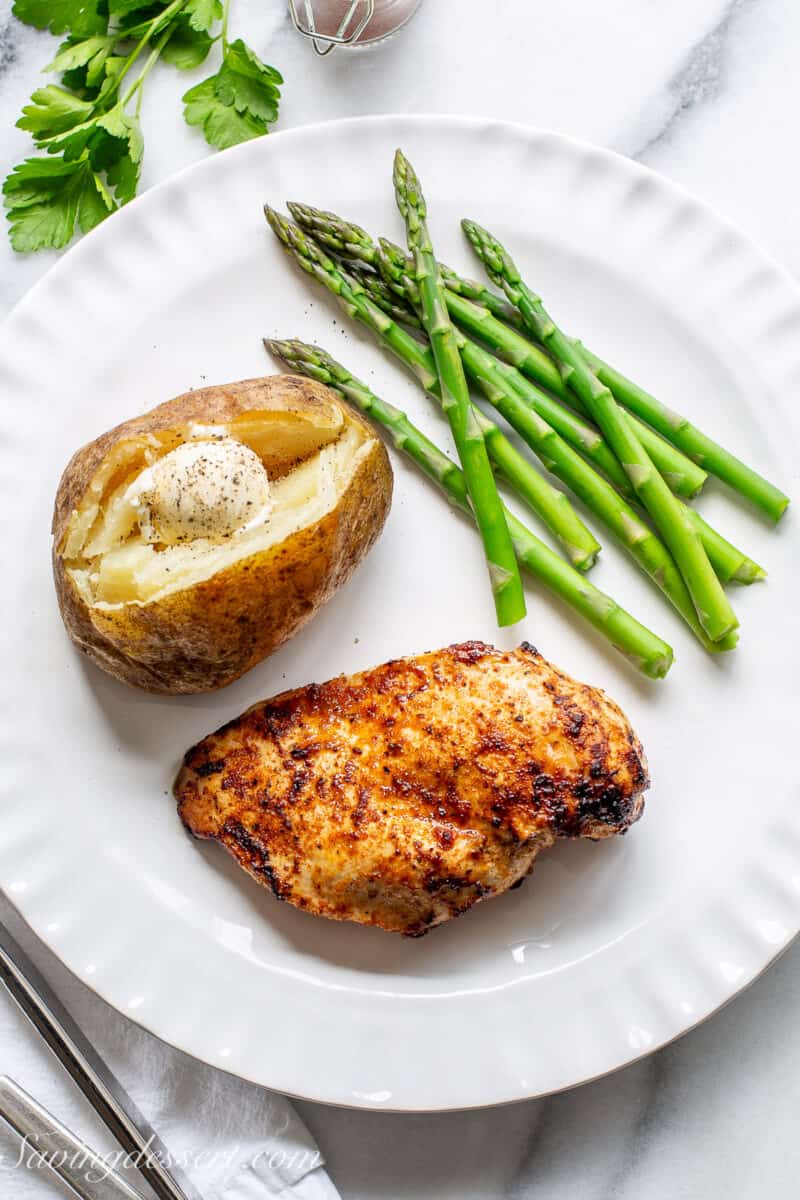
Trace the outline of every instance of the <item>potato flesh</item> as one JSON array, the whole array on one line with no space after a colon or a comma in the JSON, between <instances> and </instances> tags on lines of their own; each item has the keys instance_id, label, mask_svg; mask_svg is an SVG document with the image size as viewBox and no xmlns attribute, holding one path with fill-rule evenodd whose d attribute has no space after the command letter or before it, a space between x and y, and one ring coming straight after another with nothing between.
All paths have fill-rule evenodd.
<instances>
[{"instance_id":1,"label":"potato flesh","mask_svg":"<svg viewBox=\"0 0 800 1200\"><path fill-rule=\"evenodd\" d=\"M91 605L105 610L128 603L147 603L205 581L240 559L259 554L282 542L296 532L315 523L333 509L348 484L368 446L361 429L348 425L338 437L271 483L272 511L265 524L232 536L221 543L202 539L157 549L143 540L136 524L136 513L123 497L133 479L154 457L152 452L132 470L114 472L114 487L106 499L91 504L98 515L90 526L87 512L76 512L73 523L81 529L84 544L67 568L83 598ZM65 551L75 540L74 529L65 541Z\"/></svg>"}]
</instances>

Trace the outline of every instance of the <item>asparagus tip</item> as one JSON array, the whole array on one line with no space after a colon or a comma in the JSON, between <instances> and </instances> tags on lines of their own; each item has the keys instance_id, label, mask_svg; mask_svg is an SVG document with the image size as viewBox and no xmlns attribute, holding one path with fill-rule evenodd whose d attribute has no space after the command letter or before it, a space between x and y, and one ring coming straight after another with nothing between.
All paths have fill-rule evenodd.
<instances>
[{"instance_id":1,"label":"asparagus tip","mask_svg":"<svg viewBox=\"0 0 800 1200\"><path fill-rule=\"evenodd\" d=\"M287 239L290 224L286 218L279 212L266 202L263 209L266 220L270 227L279 239L286 245L288 244Z\"/></svg>"},{"instance_id":2,"label":"asparagus tip","mask_svg":"<svg viewBox=\"0 0 800 1200\"><path fill-rule=\"evenodd\" d=\"M281 339L264 337L262 340L265 350L273 356L286 361L292 356L293 352L298 352L304 349L304 344L296 339Z\"/></svg>"},{"instance_id":3,"label":"asparagus tip","mask_svg":"<svg viewBox=\"0 0 800 1200\"><path fill-rule=\"evenodd\" d=\"M463 231L471 243L476 246L488 236L486 231L475 221L469 218L462 218L461 225Z\"/></svg>"},{"instance_id":4,"label":"asparagus tip","mask_svg":"<svg viewBox=\"0 0 800 1200\"><path fill-rule=\"evenodd\" d=\"M426 216L426 207L419 180L414 169L402 150L398 148L395 153L393 167L393 179L396 197L401 213L404 217L410 203L418 212L420 218L424 220Z\"/></svg>"}]
</instances>

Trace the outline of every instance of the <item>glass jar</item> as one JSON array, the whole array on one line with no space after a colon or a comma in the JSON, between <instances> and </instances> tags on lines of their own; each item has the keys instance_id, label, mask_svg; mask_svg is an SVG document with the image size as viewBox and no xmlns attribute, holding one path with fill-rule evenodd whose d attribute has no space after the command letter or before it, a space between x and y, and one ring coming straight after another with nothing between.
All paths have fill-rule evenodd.
<instances>
[{"instance_id":1,"label":"glass jar","mask_svg":"<svg viewBox=\"0 0 800 1200\"><path fill-rule=\"evenodd\" d=\"M362 46L387 38L409 21L419 7L421 0L289 0L289 7L293 22L298 31L312 40L318 53L325 54L337 45Z\"/></svg>"}]
</instances>

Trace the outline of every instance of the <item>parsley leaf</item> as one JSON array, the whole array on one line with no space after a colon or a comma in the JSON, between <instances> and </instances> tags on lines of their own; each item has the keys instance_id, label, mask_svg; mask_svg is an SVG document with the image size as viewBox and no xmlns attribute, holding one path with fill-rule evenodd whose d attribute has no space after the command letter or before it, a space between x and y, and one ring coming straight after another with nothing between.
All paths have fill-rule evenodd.
<instances>
[{"instance_id":1,"label":"parsley leaf","mask_svg":"<svg viewBox=\"0 0 800 1200\"><path fill-rule=\"evenodd\" d=\"M37 147L46 149L50 155L63 154L65 161L75 161L83 156L97 130L97 117L91 116L86 120L63 131L47 137L40 137L36 139Z\"/></svg>"},{"instance_id":2,"label":"parsley leaf","mask_svg":"<svg viewBox=\"0 0 800 1200\"><path fill-rule=\"evenodd\" d=\"M208 33L215 22L223 17L223 5L221 0L188 0L185 10L191 26L195 31Z\"/></svg>"},{"instance_id":3,"label":"parsley leaf","mask_svg":"<svg viewBox=\"0 0 800 1200\"><path fill-rule=\"evenodd\" d=\"M118 105L97 121L97 132L90 145L89 157L95 170L108 170L126 160L135 168L134 183L138 178L138 169L141 162L144 148L144 141L137 118L129 115Z\"/></svg>"},{"instance_id":4,"label":"parsley leaf","mask_svg":"<svg viewBox=\"0 0 800 1200\"><path fill-rule=\"evenodd\" d=\"M110 166L106 174L109 185L114 189L115 198L121 207L135 197L137 191L141 166L141 158L135 160L129 155L122 155L117 162Z\"/></svg>"},{"instance_id":5,"label":"parsley leaf","mask_svg":"<svg viewBox=\"0 0 800 1200\"><path fill-rule=\"evenodd\" d=\"M221 102L215 92L215 75L193 87L182 97L185 103L184 116L189 125L202 127L207 142L213 146L224 149L259 136L266 132L265 125L246 113L240 115L236 109Z\"/></svg>"},{"instance_id":6,"label":"parsley leaf","mask_svg":"<svg viewBox=\"0 0 800 1200\"><path fill-rule=\"evenodd\" d=\"M78 37L106 31L109 19L99 11L100 7L97 0L16 0L11 11L18 19L39 29L47 28L55 35L71 32Z\"/></svg>"},{"instance_id":7,"label":"parsley leaf","mask_svg":"<svg viewBox=\"0 0 800 1200\"><path fill-rule=\"evenodd\" d=\"M283 83L282 76L273 68L264 64L241 39L237 39L226 50L215 87L216 94L223 103L235 107L238 113L247 113L267 123L272 123L277 119L280 96L279 85Z\"/></svg>"},{"instance_id":8,"label":"parsley leaf","mask_svg":"<svg viewBox=\"0 0 800 1200\"><path fill-rule=\"evenodd\" d=\"M31 158L18 165L7 178L3 187L4 202L8 210L11 243L16 251L30 251L42 248L62 248L72 239L77 225L84 234L96 225L115 208L114 200L87 161L73 162L43 158Z\"/></svg>"},{"instance_id":9,"label":"parsley leaf","mask_svg":"<svg viewBox=\"0 0 800 1200\"><path fill-rule=\"evenodd\" d=\"M93 104L56 85L50 85L33 92L30 103L23 108L22 115L17 122L17 127L31 132L37 144L50 137L64 132L86 121L93 111Z\"/></svg>"},{"instance_id":10,"label":"parsley leaf","mask_svg":"<svg viewBox=\"0 0 800 1200\"><path fill-rule=\"evenodd\" d=\"M83 79L87 86L92 87L98 84L103 75L106 62L114 50L116 35L96 35L80 40L70 38L63 44L55 58L44 70L51 72L70 72L85 68Z\"/></svg>"},{"instance_id":11,"label":"parsley leaf","mask_svg":"<svg viewBox=\"0 0 800 1200\"><path fill-rule=\"evenodd\" d=\"M240 38L225 48L221 67L217 74L208 78L188 91L183 98L185 104L184 115L188 124L201 127L209 144L225 148L267 133L269 125L277 119L282 78L279 72L263 63Z\"/></svg>"},{"instance_id":12,"label":"parsley leaf","mask_svg":"<svg viewBox=\"0 0 800 1200\"><path fill-rule=\"evenodd\" d=\"M13 0L13 14L26 23L65 37L47 71L59 73L61 82L36 89L17 123L47 155L26 160L13 169L2 187L12 245L18 250L63 247L78 230L85 232L136 195L144 146L138 118L125 110L139 111L142 85L160 58L181 69L197 68L207 57L212 46L221 41L222 61L217 73L187 91L183 98L185 121L201 128L210 145L225 148L265 134L278 115L282 77L275 69L263 63L241 39L228 44L226 36L230 0Z\"/></svg>"},{"instance_id":13,"label":"parsley leaf","mask_svg":"<svg viewBox=\"0 0 800 1200\"><path fill-rule=\"evenodd\" d=\"M151 0L108 0L108 7L110 15L117 18L127 18L133 13L137 13L136 20L140 19L138 15L141 10L141 18L148 20L166 7L165 3Z\"/></svg>"},{"instance_id":14,"label":"parsley leaf","mask_svg":"<svg viewBox=\"0 0 800 1200\"><path fill-rule=\"evenodd\" d=\"M205 60L214 41L207 32L194 28L190 21L181 16L173 21L173 30L162 51L161 58L182 70L187 70L197 67Z\"/></svg>"},{"instance_id":15,"label":"parsley leaf","mask_svg":"<svg viewBox=\"0 0 800 1200\"><path fill-rule=\"evenodd\" d=\"M139 176L144 144L138 119L125 112L119 103L105 113L100 113L71 127L50 136L38 136L37 145L54 155L60 153L63 165L85 160L93 173L106 172L110 186L114 188L116 199L121 204L127 203L135 194Z\"/></svg>"}]
</instances>

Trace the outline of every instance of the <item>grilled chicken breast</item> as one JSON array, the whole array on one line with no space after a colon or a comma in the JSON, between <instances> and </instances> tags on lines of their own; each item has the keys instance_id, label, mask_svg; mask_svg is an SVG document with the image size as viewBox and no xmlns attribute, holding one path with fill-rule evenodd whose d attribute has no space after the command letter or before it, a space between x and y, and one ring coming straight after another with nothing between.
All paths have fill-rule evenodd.
<instances>
[{"instance_id":1,"label":"grilled chicken breast","mask_svg":"<svg viewBox=\"0 0 800 1200\"><path fill-rule=\"evenodd\" d=\"M282 899L310 913L416 936L523 881L539 852L560 837L602 838L624 832L640 815L649 778L642 747L622 712L602 691L577 682L547 662L528 643L510 653L474 641L385 664L362 673L300 688L257 705L189 750L174 787L181 818L192 835L219 840L248 872Z\"/></svg>"}]
</instances>

